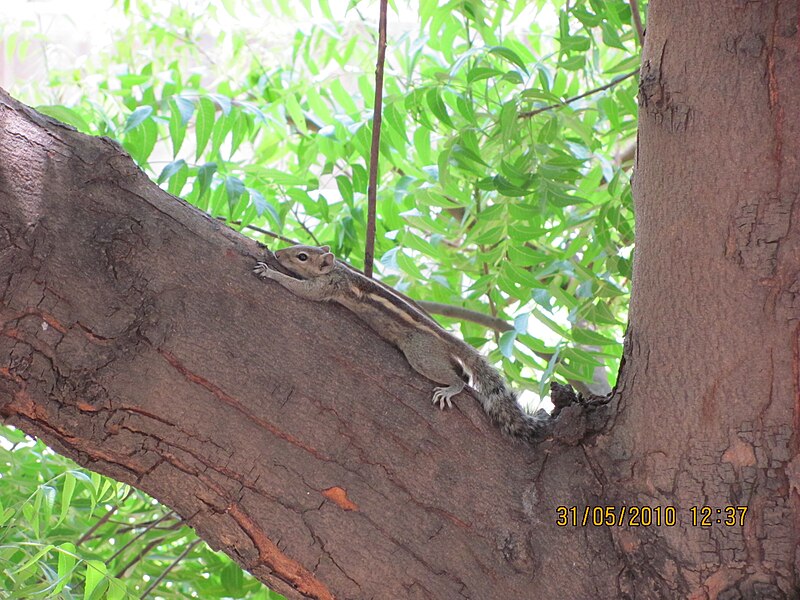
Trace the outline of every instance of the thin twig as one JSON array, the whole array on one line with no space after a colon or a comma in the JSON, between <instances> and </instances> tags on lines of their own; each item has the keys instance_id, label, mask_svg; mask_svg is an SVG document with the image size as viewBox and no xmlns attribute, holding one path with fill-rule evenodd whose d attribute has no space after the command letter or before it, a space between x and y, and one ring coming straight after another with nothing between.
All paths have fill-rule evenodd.
<instances>
[{"instance_id":1,"label":"thin twig","mask_svg":"<svg viewBox=\"0 0 800 600\"><path fill-rule=\"evenodd\" d=\"M314 234L306 225L300 218L295 208L293 208L292 213L295 217L298 223L307 234L311 237L314 242L316 246L321 246L318 240Z\"/></svg>"},{"instance_id":2,"label":"thin twig","mask_svg":"<svg viewBox=\"0 0 800 600\"><path fill-rule=\"evenodd\" d=\"M615 154L614 159L614 163L616 166L620 166L629 161L633 160L635 156L636 150L636 145L635 141L629 144L621 149Z\"/></svg>"},{"instance_id":3,"label":"thin twig","mask_svg":"<svg viewBox=\"0 0 800 600\"><path fill-rule=\"evenodd\" d=\"M643 45L644 37L645 34L641 18L638 4L638 0L629 0L632 16L635 26L637 33L640 46Z\"/></svg>"},{"instance_id":4,"label":"thin twig","mask_svg":"<svg viewBox=\"0 0 800 600\"><path fill-rule=\"evenodd\" d=\"M161 583L171 570L175 568L202 540L196 539L167 567L164 570L160 576L154 580L152 584L144 591L140 597L140 600L142 600Z\"/></svg>"},{"instance_id":5,"label":"thin twig","mask_svg":"<svg viewBox=\"0 0 800 600\"><path fill-rule=\"evenodd\" d=\"M104 515L86 532L79 539L76 543L77 547L94 537L93 533L106 522L109 522L110 517L112 517L122 504L126 502L130 496L134 494L135 489L130 487L124 497Z\"/></svg>"},{"instance_id":6,"label":"thin twig","mask_svg":"<svg viewBox=\"0 0 800 600\"><path fill-rule=\"evenodd\" d=\"M584 93L567 99L559 103L549 105L535 110L522 112L518 114L518 119L530 118L541 113L565 106L573 102L594 94L608 89L638 74L638 69L637 69L617 78L606 84L588 91Z\"/></svg>"},{"instance_id":7,"label":"thin twig","mask_svg":"<svg viewBox=\"0 0 800 600\"><path fill-rule=\"evenodd\" d=\"M292 245L297 245L301 242L280 235L262 228L248 224L244 226L245 229L249 229L258 233L283 241ZM231 225L243 226L240 220L234 220L232 221L223 216L217 216L216 219Z\"/></svg>"},{"instance_id":8,"label":"thin twig","mask_svg":"<svg viewBox=\"0 0 800 600\"><path fill-rule=\"evenodd\" d=\"M380 137L382 118L382 104L385 56L386 52L387 6L388 0L380 0L380 10L378 40L378 47L375 76L375 97L372 124L372 134L369 171L367 224L365 248L364 273L368 278L372 278L373 268L376 227L376 210L378 169Z\"/></svg>"},{"instance_id":9,"label":"thin twig","mask_svg":"<svg viewBox=\"0 0 800 600\"><path fill-rule=\"evenodd\" d=\"M88 530L82 535L76 543L76 547L77 547L86 542L92 535L95 531L109 520L114 514L118 510L119 506L115 505L110 509Z\"/></svg>"},{"instance_id":10,"label":"thin twig","mask_svg":"<svg viewBox=\"0 0 800 600\"><path fill-rule=\"evenodd\" d=\"M492 317L497 317L497 308L491 296L491 286L488 286L485 294L488 301ZM475 200L475 211L477 216L481 211L481 199L480 192L476 186L473 193ZM489 276L489 268L487 262L482 260L482 267L484 276ZM479 245L479 249L482 256L486 254L486 249L484 245ZM494 336L496 344L499 344L499 334L495 331Z\"/></svg>"},{"instance_id":11,"label":"thin twig","mask_svg":"<svg viewBox=\"0 0 800 600\"><path fill-rule=\"evenodd\" d=\"M128 570L136 563L143 559L154 547L164 542L167 536L163 536L155 539L150 542L131 560L114 575L115 577L119 578L123 577Z\"/></svg>"},{"instance_id":12,"label":"thin twig","mask_svg":"<svg viewBox=\"0 0 800 600\"><path fill-rule=\"evenodd\" d=\"M126 533L146 527L149 527L151 531L174 531L184 526L183 521L177 521L173 524L161 527L162 526L150 526L152 521L130 524L124 521L121 521L112 519L107 522L116 526L114 531L114 535L119 536ZM96 535L92 535L90 539L105 537L98 534Z\"/></svg>"},{"instance_id":13,"label":"thin twig","mask_svg":"<svg viewBox=\"0 0 800 600\"><path fill-rule=\"evenodd\" d=\"M216 66L217 64L213 58L195 41L188 37L171 31L165 30L159 27L159 32L162 32L178 40L183 42L187 45L192 47L199 53L204 56L211 65ZM145 21L154 26L154 21L150 20Z\"/></svg>"},{"instance_id":14,"label":"thin twig","mask_svg":"<svg viewBox=\"0 0 800 600\"><path fill-rule=\"evenodd\" d=\"M509 331L514 329L511 325L501 319L461 307L426 301L417 301L416 304L427 312L461 320L473 322L499 332ZM592 393L599 388L599 380L602 379L596 369L595 374L596 381L589 383L583 381L567 378L568 383L583 394ZM551 353L532 350L534 355L549 363L553 356ZM605 376L605 369L601 373Z\"/></svg>"},{"instance_id":15,"label":"thin twig","mask_svg":"<svg viewBox=\"0 0 800 600\"><path fill-rule=\"evenodd\" d=\"M141 537L162 521L168 518L175 518L175 514L173 511L169 511L159 518L152 522L113 554L107 561L109 563L113 561L118 556Z\"/></svg>"},{"instance_id":16,"label":"thin twig","mask_svg":"<svg viewBox=\"0 0 800 600\"><path fill-rule=\"evenodd\" d=\"M416 303L428 313L436 314L460 320L473 322L492 330L499 332L511 331L513 327L505 321L500 318L457 306L441 303L417 300Z\"/></svg>"}]
</instances>

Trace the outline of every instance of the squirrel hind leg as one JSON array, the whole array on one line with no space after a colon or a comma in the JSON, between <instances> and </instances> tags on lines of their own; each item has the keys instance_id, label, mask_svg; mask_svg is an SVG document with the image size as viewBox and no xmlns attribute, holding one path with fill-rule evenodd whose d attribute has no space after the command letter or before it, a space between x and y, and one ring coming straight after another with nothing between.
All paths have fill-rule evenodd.
<instances>
[{"instance_id":1,"label":"squirrel hind leg","mask_svg":"<svg viewBox=\"0 0 800 600\"><path fill-rule=\"evenodd\" d=\"M452 397L456 395L462 391L464 387L464 381L459 381L458 383L445 387L440 387L434 388L434 393L432 397L432 403L443 410L445 407L452 408Z\"/></svg>"},{"instance_id":2,"label":"squirrel hind leg","mask_svg":"<svg viewBox=\"0 0 800 600\"><path fill-rule=\"evenodd\" d=\"M427 334L427 336L412 336L399 345L410 365L414 370L432 381L444 385L433 390L432 402L441 409L452 407L452 398L463 390L465 385L463 368L454 360L447 346L437 339Z\"/></svg>"}]
</instances>

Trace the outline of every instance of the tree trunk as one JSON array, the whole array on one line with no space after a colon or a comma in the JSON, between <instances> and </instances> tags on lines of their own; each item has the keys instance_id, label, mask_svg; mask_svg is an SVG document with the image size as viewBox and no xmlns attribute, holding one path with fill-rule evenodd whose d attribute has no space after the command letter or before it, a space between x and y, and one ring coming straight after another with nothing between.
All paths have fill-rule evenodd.
<instances>
[{"instance_id":1,"label":"tree trunk","mask_svg":"<svg viewBox=\"0 0 800 600\"><path fill-rule=\"evenodd\" d=\"M639 141L634 180L636 239L632 297L623 369L617 385L620 412L611 436L592 449L594 460L602 464L612 496L606 501L675 506L682 523L674 528L640 528L613 532L627 565L620 580L621 589L636 597L745 598L798 598L800 507L799 499L798 420L800 416L800 182L800 63L797 2L669 2L651 1L641 74ZM690 510L702 506L711 507L710 528L693 525ZM743 525L725 525L727 507L747 507Z\"/></svg>"},{"instance_id":2,"label":"tree trunk","mask_svg":"<svg viewBox=\"0 0 800 600\"><path fill-rule=\"evenodd\" d=\"M641 80L641 120L635 187L637 222L635 284L623 367L614 397L600 410L565 409L550 440L530 447L502 437L466 393L453 411L437 412L429 404L433 384L413 372L402 357L341 306L308 303L249 272L261 253L255 244L158 189L113 142L79 135L0 94L0 416L81 464L139 487L176 510L204 538L288 598L572 599L613 598L796 598L798 584L800 361L800 217L797 213L800 78L796 4L651 2Z\"/></svg>"}]
</instances>

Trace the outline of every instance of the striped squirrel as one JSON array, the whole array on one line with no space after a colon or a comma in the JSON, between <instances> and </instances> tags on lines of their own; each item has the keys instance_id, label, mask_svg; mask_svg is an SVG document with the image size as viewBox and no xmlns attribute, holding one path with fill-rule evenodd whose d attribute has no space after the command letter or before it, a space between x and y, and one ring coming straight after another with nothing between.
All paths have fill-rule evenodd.
<instances>
[{"instance_id":1,"label":"striped squirrel","mask_svg":"<svg viewBox=\"0 0 800 600\"><path fill-rule=\"evenodd\" d=\"M295 295L308 300L337 302L353 312L379 335L400 349L413 369L430 380L445 386L434 388L432 402L441 409L452 407L452 397L461 392L470 376L477 387L476 394L487 414L506 433L514 437L532 440L545 433L547 420L527 414L518 403L514 392L509 389L501 376L476 349L447 332L416 304L389 287L369 278L335 259L328 246L319 247L298 245L275 251L274 256L279 264L303 280L295 279L277 271L262 262L256 264L253 271L261 278L274 280Z\"/></svg>"}]
</instances>

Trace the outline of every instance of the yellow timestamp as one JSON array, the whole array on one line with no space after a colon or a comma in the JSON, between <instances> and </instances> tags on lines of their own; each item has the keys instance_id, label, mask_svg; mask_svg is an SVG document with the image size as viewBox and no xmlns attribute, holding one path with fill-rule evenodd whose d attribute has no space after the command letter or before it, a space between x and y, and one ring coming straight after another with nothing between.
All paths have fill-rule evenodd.
<instances>
[{"instance_id":1,"label":"yellow timestamp","mask_svg":"<svg viewBox=\"0 0 800 600\"><path fill-rule=\"evenodd\" d=\"M588 526L603 527L642 527L661 526L672 527L678 524L679 511L673 506L623 506L557 506L556 511L556 525L560 527L584 527ZM748 506L727 506L721 507L695 506L688 509L689 519L685 524L695 527L710 527L715 525L744 527Z\"/></svg>"},{"instance_id":2,"label":"yellow timestamp","mask_svg":"<svg viewBox=\"0 0 800 600\"><path fill-rule=\"evenodd\" d=\"M562 527L571 526L575 527L596 526L604 526L609 527L622 526L635 527L666 526L670 527L677 525L677 512L674 506L623 506L586 506L581 509L575 506L557 506L556 511L556 525Z\"/></svg>"},{"instance_id":3,"label":"yellow timestamp","mask_svg":"<svg viewBox=\"0 0 800 600\"><path fill-rule=\"evenodd\" d=\"M748 506L732 506L718 507L702 506L700 507L691 507L689 511L691 515L691 520L692 526L706 527L710 527L714 525L735 526L743 527Z\"/></svg>"}]
</instances>

